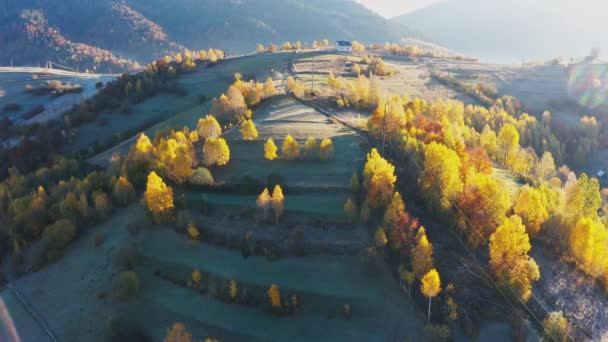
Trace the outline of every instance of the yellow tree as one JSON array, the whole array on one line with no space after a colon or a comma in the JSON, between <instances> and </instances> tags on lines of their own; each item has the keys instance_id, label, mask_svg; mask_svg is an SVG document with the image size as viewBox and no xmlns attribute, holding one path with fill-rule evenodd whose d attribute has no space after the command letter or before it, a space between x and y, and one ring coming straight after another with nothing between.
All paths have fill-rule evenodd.
<instances>
[{"instance_id":1,"label":"yellow tree","mask_svg":"<svg viewBox=\"0 0 608 342\"><path fill-rule=\"evenodd\" d=\"M215 50L213 49L209 49L207 53L207 60L212 63L217 63L218 59L218 57Z\"/></svg>"},{"instance_id":2,"label":"yellow tree","mask_svg":"<svg viewBox=\"0 0 608 342\"><path fill-rule=\"evenodd\" d=\"M269 76L264 84L263 93L264 98L268 98L273 96L277 94L277 90L276 89L273 80Z\"/></svg>"},{"instance_id":3,"label":"yellow tree","mask_svg":"<svg viewBox=\"0 0 608 342\"><path fill-rule=\"evenodd\" d=\"M245 120L242 125L241 131L242 137L245 140L249 140L249 141L257 139L258 135L258 132L252 120Z\"/></svg>"},{"instance_id":4,"label":"yellow tree","mask_svg":"<svg viewBox=\"0 0 608 342\"><path fill-rule=\"evenodd\" d=\"M204 140L210 138L218 138L222 133L221 127L216 119L213 115L208 115L203 119L199 119L197 126L197 131L200 138Z\"/></svg>"},{"instance_id":5,"label":"yellow tree","mask_svg":"<svg viewBox=\"0 0 608 342\"><path fill-rule=\"evenodd\" d=\"M320 159L324 161L327 161L333 159L334 153L334 151L333 142L328 138L321 140L320 149Z\"/></svg>"},{"instance_id":6,"label":"yellow tree","mask_svg":"<svg viewBox=\"0 0 608 342\"><path fill-rule=\"evenodd\" d=\"M258 44L256 50L257 53L260 54L265 52L266 50L266 49L262 44Z\"/></svg>"},{"instance_id":7,"label":"yellow tree","mask_svg":"<svg viewBox=\"0 0 608 342\"><path fill-rule=\"evenodd\" d=\"M549 313L543 321L544 334L547 341L563 342L567 342L570 338L570 327L567 319L564 317L563 312L559 311Z\"/></svg>"},{"instance_id":8,"label":"yellow tree","mask_svg":"<svg viewBox=\"0 0 608 342\"><path fill-rule=\"evenodd\" d=\"M397 179L394 173L395 167L385 159L381 157L377 150L374 147L367 156L367 161L364 168L364 185L368 193L367 195L370 205L375 208L381 208L386 206L392 199L394 191L394 185Z\"/></svg>"},{"instance_id":9,"label":"yellow tree","mask_svg":"<svg viewBox=\"0 0 608 342\"><path fill-rule=\"evenodd\" d=\"M234 280L230 280L229 287L229 294L232 301L235 301L238 295L238 286L236 281Z\"/></svg>"},{"instance_id":10,"label":"yellow tree","mask_svg":"<svg viewBox=\"0 0 608 342\"><path fill-rule=\"evenodd\" d=\"M490 264L491 268L500 281L505 283L504 285L515 289L520 297L526 302L532 295L532 282L540 279L540 273L537 265L533 258L528 257L528 253L531 248L528 235L520 217L513 215L504 221L490 237Z\"/></svg>"},{"instance_id":11,"label":"yellow tree","mask_svg":"<svg viewBox=\"0 0 608 342\"><path fill-rule=\"evenodd\" d=\"M515 126L507 122L501 129L498 135L497 140L497 149L499 153L501 160L503 163L507 161L509 156L516 152L519 148L519 141L520 137L518 132Z\"/></svg>"},{"instance_id":12,"label":"yellow tree","mask_svg":"<svg viewBox=\"0 0 608 342\"><path fill-rule=\"evenodd\" d=\"M265 159L269 160L273 160L277 158L277 151L278 149L272 138L270 138L265 142L264 147L264 155Z\"/></svg>"},{"instance_id":13,"label":"yellow tree","mask_svg":"<svg viewBox=\"0 0 608 342\"><path fill-rule=\"evenodd\" d=\"M378 227L374 235L374 241L377 247L384 247L387 245L388 241L385 230L381 227Z\"/></svg>"},{"instance_id":14,"label":"yellow tree","mask_svg":"<svg viewBox=\"0 0 608 342\"><path fill-rule=\"evenodd\" d=\"M205 141L203 148L203 155L204 153L203 161L205 165L209 166L216 165L221 166L225 165L229 162L230 158L230 151L227 142L222 138L210 138Z\"/></svg>"},{"instance_id":15,"label":"yellow tree","mask_svg":"<svg viewBox=\"0 0 608 342\"><path fill-rule=\"evenodd\" d=\"M595 278L597 278L608 272L608 240L608 233L605 226L601 223L589 218L581 218L578 222L570 238L570 247L572 255L574 256L580 268L586 273Z\"/></svg>"},{"instance_id":16,"label":"yellow tree","mask_svg":"<svg viewBox=\"0 0 608 342\"><path fill-rule=\"evenodd\" d=\"M298 143L292 136L288 134L285 139L282 146L282 153L284 158L288 160L294 160L298 158L299 156L300 151Z\"/></svg>"},{"instance_id":17,"label":"yellow tree","mask_svg":"<svg viewBox=\"0 0 608 342\"><path fill-rule=\"evenodd\" d=\"M427 321L430 321L431 307L431 299L436 296L441 292L441 282L439 274L436 269L432 269L422 277L421 282L421 291L425 296L429 298L429 302L428 311Z\"/></svg>"},{"instance_id":18,"label":"yellow tree","mask_svg":"<svg viewBox=\"0 0 608 342\"><path fill-rule=\"evenodd\" d=\"M165 184L162 178L157 175L153 170L148 176L146 189L144 195L144 200L148 208L157 222L161 222L170 216L174 208L173 199L173 190Z\"/></svg>"},{"instance_id":19,"label":"yellow tree","mask_svg":"<svg viewBox=\"0 0 608 342\"><path fill-rule=\"evenodd\" d=\"M533 238L539 234L542 225L549 217L546 200L543 200L543 196L540 190L531 187L527 185L521 188L518 195L517 200L514 206L514 213L521 217L527 229L528 235Z\"/></svg>"},{"instance_id":20,"label":"yellow tree","mask_svg":"<svg viewBox=\"0 0 608 342\"><path fill-rule=\"evenodd\" d=\"M454 200L462 191L463 186L460 174L460 169L461 163L460 158L455 151L442 144L433 141L424 149L424 169L419 179L422 192L433 202L439 205L442 209L446 209L450 207L450 201Z\"/></svg>"},{"instance_id":21,"label":"yellow tree","mask_svg":"<svg viewBox=\"0 0 608 342\"><path fill-rule=\"evenodd\" d=\"M307 159L311 160L316 158L319 152L319 146L315 138L311 136L306 141L304 147L304 158Z\"/></svg>"},{"instance_id":22,"label":"yellow tree","mask_svg":"<svg viewBox=\"0 0 608 342\"><path fill-rule=\"evenodd\" d=\"M135 191L133 185L129 182L127 178L123 176L120 176L114 185L113 190L113 196L115 201L122 205L128 204L135 196Z\"/></svg>"},{"instance_id":23,"label":"yellow tree","mask_svg":"<svg viewBox=\"0 0 608 342\"><path fill-rule=\"evenodd\" d=\"M357 215L357 209L356 204L352 201L353 200L349 197L345 203L343 209L350 222L354 221Z\"/></svg>"},{"instance_id":24,"label":"yellow tree","mask_svg":"<svg viewBox=\"0 0 608 342\"><path fill-rule=\"evenodd\" d=\"M281 300L279 287L276 284L272 284L270 288L269 288L267 292L271 305L273 309L280 309L281 307Z\"/></svg>"},{"instance_id":25,"label":"yellow tree","mask_svg":"<svg viewBox=\"0 0 608 342\"><path fill-rule=\"evenodd\" d=\"M280 215L281 216L284 209L284 196L281 187L277 184L273 190L272 197L272 206L275 211L276 217L276 222L278 225L279 219Z\"/></svg>"},{"instance_id":26,"label":"yellow tree","mask_svg":"<svg viewBox=\"0 0 608 342\"><path fill-rule=\"evenodd\" d=\"M432 258L433 251L432 244L428 240L424 227L420 227L420 228L416 236L416 242L411 252L412 266L413 271L416 277L419 278L432 269L433 265L433 256Z\"/></svg>"},{"instance_id":27,"label":"yellow tree","mask_svg":"<svg viewBox=\"0 0 608 342\"><path fill-rule=\"evenodd\" d=\"M152 158L154 151L154 147L152 143L148 137L145 133L139 133L136 143L131 149L128 156L128 160L149 160Z\"/></svg>"},{"instance_id":28,"label":"yellow tree","mask_svg":"<svg viewBox=\"0 0 608 342\"><path fill-rule=\"evenodd\" d=\"M403 214L405 209L405 205L401 196L399 192L395 192L393 198L390 203L384 215L384 224L388 227L392 227L399 217Z\"/></svg>"},{"instance_id":29,"label":"yellow tree","mask_svg":"<svg viewBox=\"0 0 608 342\"><path fill-rule=\"evenodd\" d=\"M167 331L167 335L162 342L193 342L192 334L188 333L184 325L180 323L175 323L172 328Z\"/></svg>"},{"instance_id":30,"label":"yellow tree","mask_svg":"<svg viewBox=\"0 0 608 342\"><path fill-rule=\"evenodd\" d=\"M257 197L256 204L259 209L263 210L265 220L267 216L270 204L272 200L271 196L270 196L268 188L265 188L261 194Z\"/></svg>"}]
</instances>

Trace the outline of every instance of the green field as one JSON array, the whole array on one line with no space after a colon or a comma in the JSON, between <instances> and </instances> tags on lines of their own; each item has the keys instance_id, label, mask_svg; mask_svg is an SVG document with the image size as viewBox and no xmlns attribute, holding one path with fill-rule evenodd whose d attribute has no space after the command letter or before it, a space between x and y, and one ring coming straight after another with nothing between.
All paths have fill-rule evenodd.
<instances>
[{"instance_id":1,"label":"green field","mask_svg":"<svg viewBox=\"0 0 608 342\"><path fill-rule=\"evenodd\" d=\"M284 97L278 97L261 106L254 114L254 121L259 132L259 138L255 141L242 141L239 128L232 130L225 135L231 149L231 162L226 166L213 173L217 181L230 182L248 175L261 180L266 180L270 174L280 174L288 185L323 187L348 187L352 174L360 170L363 164L364 152L361 146L364 140L352 130L338 124L331 123L325 116L311 108ZM279 156L282 143L287 134L291 134L298 142L302 148L307 138L311 136L316 138L318 143L324 138L331 138L334 146L334 160L327 161L281 160L267 161L264 157L264 143L266 139L273 138L279 149Z\"/></svg>"}]
</instances>

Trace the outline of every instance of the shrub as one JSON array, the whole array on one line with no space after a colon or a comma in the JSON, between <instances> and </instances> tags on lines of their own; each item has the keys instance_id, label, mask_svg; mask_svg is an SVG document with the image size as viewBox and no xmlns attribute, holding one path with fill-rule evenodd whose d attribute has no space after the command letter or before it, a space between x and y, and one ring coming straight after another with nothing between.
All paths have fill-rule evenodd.
<instances>
[{"instance_id":1,"label":"shrub","mask_svg":"<svg viewBox=\"0 0 608 342\"><path fill-rule=\"evenodd\" d=\"M124 246L118 251L117 256L117 263L120 268L124 270L130 270L134 268L138 264L139 258L139 253L137 249L131 245L127 245L129 246Z\"/></svg>"},{"instance_id":2,"label":"shrub","mask_svg":"<svg viewBox=\"0 0 608 342\"><path fill-rule=\"evenodd\" d=\"M140 279L137 273L133 271L124 271L119 274L115 287L115 293L117 297L124 300L129 299L137 295L141 288L141 284Z\"/></svg>"},{"instance_id":3,"label":"shrub","mask_svg":"<svg viewBox=\"0 0 608 342\"><path fill-rule=\"evenodd\" d=\"M208 169L203 167L198 167L193 173L189 179L189 183L195 185L206 186L213 185L214 181L213 177L211 173Z\"/></svg>"},{"instance_id":4,"label":"shrub","mask_svg":"<svg viewBox=\"0 0 608 342\"><path fill-rule=\"evenodd\" d=\"M56 222L52 225L47 227L44 232L42 238L43 242L48 249L55 250L61 250L65 248L75 238L76 234L76 227L70 220L64 219Z\"/></svg>"}]
</instances>

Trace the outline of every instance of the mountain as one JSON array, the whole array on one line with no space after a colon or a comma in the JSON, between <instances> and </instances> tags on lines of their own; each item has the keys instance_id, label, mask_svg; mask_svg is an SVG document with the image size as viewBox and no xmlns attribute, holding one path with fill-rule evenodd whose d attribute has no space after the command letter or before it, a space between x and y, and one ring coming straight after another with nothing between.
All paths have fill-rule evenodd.
<instances>
[{"instance_id":1,"label":"mountain","mask_svg":"<svg viewBox=\"0 0 608 342\"><path fill-rule=\"evenodd\" d=\"M402 25L385 19L358 3L348 0L105 0L0 0L0 43L10 48L0 49L0 64L8 64L11 58L19 65L38 63L59 58L59 63L70 63L70 57L76 49L70 47L81 45L99 49L96 53L122 60L146 63L165 54L182 50L186 47L192 49L200 49L212 47L226 50L230 55L254 51L256 44L280 43L287 40L309 42L326 38L332 40L344 39L359 40L368 43L382 41L396 41L416 34ZM40 33L35 37L28 36L32 15L36 17L36 31ZM51 35L60 35L62 44L50 43L56 40ZM87 62L77 61L76 66L83 67ZM27 47L28 55L21 53L22 47Z\"/></svg>"},{"instance_id":2,"label":"mountain","mask_svg":"<svg viewBox=\"0 0 608 342\"><path fill-rule=\"evenodd\" d=\"M501 62L519 62L530 59L547 60L556 57L578 57L587 55L592 47L602 47L608 49L605 37L608 32L608 24L605 20L605 5L603 0L588 0L577 2L566 0L521 0L499 1L475 0L449 0L397 17L391 20L424 33L428 38L463 54L478 57L487 60Z\"/></svg>"}]
</instances>

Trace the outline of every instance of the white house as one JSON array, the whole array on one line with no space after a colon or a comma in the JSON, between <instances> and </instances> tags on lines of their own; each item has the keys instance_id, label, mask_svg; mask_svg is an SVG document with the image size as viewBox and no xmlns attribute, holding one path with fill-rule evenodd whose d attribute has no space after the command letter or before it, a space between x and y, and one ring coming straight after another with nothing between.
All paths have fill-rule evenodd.
<instances>
[{"instance_id":1,"label":"white house","mask_svg":"<svg viewBox=\"0 0 608 342\"><path fill-rule=\"evenodd\" d=\"M353 51L352 44L350 41L337 41L337 51L340 52L351 52Z\"/></svg>"}]
</instances>

